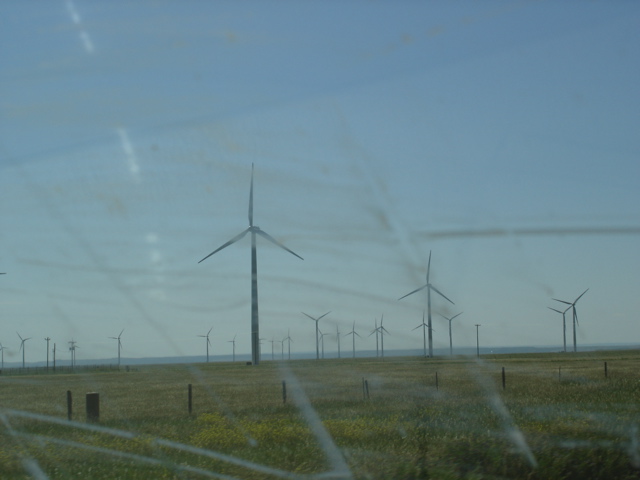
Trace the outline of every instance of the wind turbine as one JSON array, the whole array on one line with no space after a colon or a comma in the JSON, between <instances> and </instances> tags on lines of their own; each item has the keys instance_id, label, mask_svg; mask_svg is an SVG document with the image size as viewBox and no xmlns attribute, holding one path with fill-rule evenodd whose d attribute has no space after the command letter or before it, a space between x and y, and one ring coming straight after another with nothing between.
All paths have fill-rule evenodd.
<instances>
[{"instance_id":1,"label":"wind turbine","mask_svg":"<svg viewBox=\"0 0 640 480\"><path fill-rule=\"evenodd\" d=\"M441 316L449 321L449 328L450 346L450 355L453 355L452 342L452 320L454 319L463 313L464 312L460 312L452 317L447 317L441 314L439 315Z\"/></svg>"},{"instance_id":2,"label":"wind turbine","mask_svg":"<svg viewBox=\"0 0 640 480\"><path fill-rule=\"evenodd\" d=\"M428 326L425 322L425 313L423 310L423 318L422 323L413 329L414 330L418 329L418 328L422 327L423 331L423 340L424 356L427 357L427 353L426 334L426 329Z\"/></svg>"},{"instance_id":3,"label":"wind turbine","mask_svg":"<svg viewBox=\"0 0 640 480\"><path fill-rule=\"evenodd\" d=\"M429 347L429 356L433 358L433 350L432 327L431 304L431 292L432 290L444 298L451 303L453 304L455 303L448 298L434 286L429 281L430 272L431 250L429 256L427 272L426 277L426 284L419 288L399 298L398 300L402 299L426 288L427 290L428 331Z\"/></svg>"},{"instance_id":4,"label":"wind turbine","mask_svg":"<svg viewBox=\"0 0 640 480\"><path fill-rule=\"evenodd\" d=\"M551 307L546 307L558 313L562 314L563 318L563 342L564 352L567 352L566 343L566 312L571 309L571 305L563 311L561 311Z\"/></svg>"},{"instance_id":5,"label":"wind turbine","mask_svg":"<svg viewBox=\"0 0 640 480\"><path fill-rule=\"evenodd\" d=\"M221 250L243 238L247 233L251 232L251 333L252 365L258 365L260 361L259 313L258 308L257 258L256 247L256 235L259 235L292 254L301 259L304 259L258 227L253 225L253 176L254 166L252 165L248 217L249 223L249 227L245 230L218 248L198 262L198 264Z\"/></svg>"},{"instance_id":6,"label":"wind turbine","mask_svg":"<svg viewBox=\"0 0 640 480\"><path fill-rule=\"evenodd\" d=\"M361 338L362 338L355 330L355 320L353 323L352 331L346 334L347 335L351 335L353 336L352 341L353 339L353 358L355 358L355 337L356 335Z\"/></svg>"},{"instance_id":7,"label":"wind turbine","mask_svg":"<svg viewBox=\"0 0 640 480\"><path fill-rule=\"evenodd\" d=\"M120 367L121 361L121 336L124 330L123 328L122 330L117 337L110 337L108 338L115 339L118 341L118 367Z\"/></svg>"},{"instance_id":8,"label":"wind turbine","mask_svg":"<svg viewBox=\"0 0 640 480\"><path fill-rule=\"evenodd\" d=\"M23 339L18 332L16 332L19 337L21 341L21 343L19 349L20 350L22 350L22 368L25 368L25 349L24 345L27 340L31 339L31 337L28 337Z\"/></svg>"},{"instance_id":9,"label":"wind turbine","mask_svg":"<svg viewBox=\"0 0 640 480\"><path fill-rule=\"evenodd\" d=\"M290 360L290 345L293 340L292 339L290 336L290 330L288 330L288 336L283 339L283 343L285 341L287 341L288 345L288 360Z\"/></svg>"},{"instance_id":10,"label":"wind turbine","mask_svg":"<svg viewBox=\"0 0 640 480\"><path fill-rule=\"evenodd\" d=\"M340 336L339 327L340 326L336 325L336 335L338 351L338 358L341 358L340 341Z\"/></svg>"},{"instance_id":11,"label":"wind turbine","mask_svg":"<svg viewBox=\"0 0 640 480\"><path fill-rule=\"evenodd\" d=\"M332 312L329 311L319 317L316 318L304 312L300 312L302 313L306 316L312 320L316 322L316 359L320 359L319 350L319 328L318 324L319 320L326 316L327 315Z\"/></svg>"},{"instance_id":12,"label":"wind turbine","mask_svg":"<svg viewBox=\"0 0 640 480\"><path fill-rule=\"evenodd\" d=\"M4 369L4 350L7 348L3 346L2 345L0 342L1 365L0 367L0 371Z\"/></svg>"},{"instance_id":13,"label":"wind turbine","mask_svg":"<svg viewBox=\"0 0 640 480\"><path fill-rule=\"evenodd\" d=\"M71 362L72 370L75 366L75 350L80 347L77 347L77 341L72 340L68 342L70 344L69 349L71 353Z\"/></svg>"},{"instance_id":14,"label":"wind turbine","mask_svg":"<svg viewBox=\"0 0 640 480\"><path fill-rule=\"evenodd\" d=\"M581 297L590 289L588 288L572 302L570 302L554 298L552 299L571 306L569 307L572 308L573 318L573 336L574 352L577 352L576 328L578 324L578 320L576 308L576 304Z\"/></svg>"},{"instance_id":15,"label":"wind turbine","mask_svg":"<svg viewBox=\"0 0 640 480\"><path fill-rule=\"evenodd\" d=\"M206 335L198 335L198 337L206 338L206 362L209 363L209 347L211 344L210 340L209 339L209 335L213 327L211 327L209 331L208 331Z\"/></svg>"},{"instance_id":16,"label":"wind turbine","mask_svg":"<svg viewBox=\"0 0 640 480\"><path fill-rule=\"evenodd\" d=\"M320 335L320 339L322 352L322 358L323 360L325 356L324 353L324 336L329 334L327 333L323 333L320 331L319 330Z\"/></svg>"},{"instance_id":17,"label":"wind turbine","mask_svg":"<svg viewBox=\"0 0 640 480\"><path fill-rule=\"evenodd\" d=\"M228 342L228 343L232 343L233 347L233 362L235 362L235 340L237 335L234 335L233 339L229 341Z\"/></svg>"},{"instance_id":18,"label":"wind turbine","mask_svg":"<svg viewBox=\"0 0 640 480\"><path fill-rule=\"evenodd\" d=\"M379 355L379 328L377 324L377 319L375 319L375 326L373 331L368 335L370 336L374 334L375 332L376 336L376 357L380 356Z\"/></svg>"},{"instance_id":19,"label":"wind turbine","mask_svg":"<svg viewBox=\"0 0 640 480\"><path fill-rule=\"evenodd\" d=\"M51 339L50 337L46 337L44 338L47 343L47 358L46 369L48 372L49 366L49 343Z\"/></svg>"},{"instance_id":20,"label":"wind turbine","mask_svg":"<svg viewBox=\"0 0 640 480\"><path fill-rule=\"evenodd\" d=\"M380 333L381 345L381 350L382 358L384 361L384 333L388 333L388 331L384 328L383 323L383 314L381 317L381 323L379 329Z\"/></svg>"}]
</instances>

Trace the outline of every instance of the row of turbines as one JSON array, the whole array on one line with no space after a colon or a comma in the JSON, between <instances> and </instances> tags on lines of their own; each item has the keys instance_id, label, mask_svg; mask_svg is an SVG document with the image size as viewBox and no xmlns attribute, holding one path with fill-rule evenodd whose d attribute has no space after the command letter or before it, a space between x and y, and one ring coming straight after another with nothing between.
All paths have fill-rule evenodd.
<instances>
[{"instance_id":1,"label":"row of turbines","mask_svg":"<svg viewBox=\"0 0 640 480\"><path fill-rule=\"evenodd\" d=\"M201 259L198 263L202 262L225 248L242 239L247 233L251 233L251 343L252 365L258 365L260 360L259 310L258 305L258 289L256 235L259 235L303 261L301 256L291 250L253 223L253 187L254 165L252 164L249 198L248 218L249 227ZM430 282L431 251L429 257L426 276L426 283L420 287L399 298L400 300L425 289L427 290L427 323L423 322L415 329L423 327L423 340L426 355L428 334L428 356L433 358L433 348L431 298L431 292L436 293L452 304L455 304ZM570 305L564 312L556 309L551 309L563 314L564 349L566 353L566 325L565 314L569 309L573 309L573 331L574 351L577 351L576 340L577 313L575 305L588 289L572 302L558 299L554 300ZM320 359L320 347L323 343L324 334L321 334L318 324L320 320L331 312L328 312L318 317L314 317L306 313L301 312L316 323L316 357ZM382 345L384 340L384 333L388 333L382 324L383 320L381 317L380 327L375 326L376 339L380 338ZM451 330L451 321L462 313L449 317L444 317L449 323L450 354L454 353L453 348ZM355 338L356 334L354 322L354 329L350 333L354 338L354 356L355 354ZM207 333L207 359L208 355L209 339ZM477 333L477 343L479 352L479 342ZM234 338L234 357L235 355L235 336ZM480 324L476 324L477 332Z\"/></svg>"},{"instance_id":2,"label":"row of turbines","mask_svg":"<svg viewBox=\"0 0 640 480\"><path fill-rule=\"evenodd\" d=\"M253 188L254 165L252 165L249 198L248 219L249 227L201 259L198 263L202 262L220 251L244 238L247 233L251 234L251 361L254 366L260 364L260 345L258 295L257 255L256 242L256 236L261 236L282 249L302 260L301 256L285 246L259 227L253 224ZM422 327L425 356L427 355L427 336L428 338L428 356L433 358L433 337L431 299L431 293L434 292L452 304L454 303L430 282L431 251L427 264L426 283L420 287L399 298L401 300L423 290L427 289L427 323L423 320L414 330ZM572 302L559 299L553 299L569 306L564 311L547 307L563 315L563 327L564 349L566 353L566 314L571 308L573 316L573 334L574 352L577 351L576 338L576 327L578 323L576 304L581 297L589 290L587 289ZM306 313L301 312L316 323L316 357L320 359L320 346L324 347L324 334L321 334L318 324L321 319L331 312L328 312L318 317L314 317ZM376 334L376 344L380 338L383 353L384 333L388 333L383 326L383 316L378 327L376 319L375 330L369 335ZM443 316L449 323L450 354L454 353L451 332L451 321L463 313L462 312L450 317ZM210 329L206 335L197 335L206 339L207 363L209 359ZM121 338L123 331L116 337L109 337L118 341L118 364L120 364ZM360 336L355 330L355 322L354 329L346 335L353 335L354 349L355 356L355 335ZM24 343L27 339L20 338L24 364ZM228 342L233 343L233 356L235 361L235 338ZM72 351L72 360L75 356L75 342ZM288 337L290 350L291 337ZM475 324L477 329L481 324Z\"/></svg>"}]
</instances>

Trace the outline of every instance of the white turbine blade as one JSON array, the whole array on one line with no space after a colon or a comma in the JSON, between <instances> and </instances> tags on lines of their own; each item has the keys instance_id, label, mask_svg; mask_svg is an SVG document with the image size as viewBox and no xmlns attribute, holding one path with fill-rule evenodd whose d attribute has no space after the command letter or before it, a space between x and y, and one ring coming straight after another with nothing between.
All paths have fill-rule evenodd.
<instances>
[{"instance_id":1,"label":"white turbine blade","mask_svg":"<svg viewBox=\"0 0 640 480\"><path fill-rule=\"evenodd\" d=\"M400 300L413 294L417 292L422 290L428 286L428 284L425 284L425 285L403 296L398 299L399 300Z\"/></svg>"},{"instance_id":2,"label":"white turbine blade","mask_svg":"<svg viewBox=\"0 0 640 480\"><path fill-rule=\"evenodd\" d=\"M253 181L254 165L252 162L251 181L250 187L249 206L248 213L249 225L253 227Z\"/></svg>"},{"instance_id":3,"label":"white turbine blade","mask_svg":"<svg viewBox=\"0 0 640 480\"><path fill-rule=\"evenodd\" d=\"M463 313L464 312L462 312L458 313L458 314L454 316L449 319L450 321L454 319Z\"/></svg>"},{"instance_id":4,"label":"white turbine blade","mask_svg":"<svg viewBox=\"0 0 640 480\"><path fill-rule=\"evenodd\" d=\"M317 320L320 320L321 319L330 313L332 312L330 311L327 312L319 317L318 318Z\"/></svg>"},{"instance_id":5,"label":"white turbine blade","mask_svg":"<svg viewBox=\"0 0 640 480\"><path fill-rule=\"evenodd\" d=\"M419 325L418 326L412 329L412 331L422 327L426 325L423 323Z\"/></svg>"},{"instance_id":6,"label":"white turbine blade","mask_svg":"<svg viewBox=\"0 0 640 480\"><path fill-rule=\"evenodd\" d=\"M454 304L454 302L447 297L442 293L435 287L431 285L429 285L429 287L441 296L447 300L451 303Z\"/></svg>"},{"instance_id":7,"label":"white turbine blade","mask_svg":"<svg viewBox=\"0 0 640 480\"><path fill-rule=\"evenodd\" d=\"M200 263L205 260L219 251L236 242L243 238L243 237L249 232L250 228L248 228L221 246L199 261L198 263Z\"/></svg>"},{"instance_id":8,"label":"white turbine blade","mask_svg":"<svg viewBox=\"0 0 640 480\"><path fill-rule=\"evenodd\" d=\"M301 312L302 314L306 316L312 320L317 322L319 320L315 318L308 314L304 312Z\"/></svg>"},{"instance_id":9,"label":"white turbine blade","mask_svg":"<svg viewBox=\"0 0 640 480\"><path fill-rule=\"evenodd\" d=\"M271 236L262 230L257 227L254 230L255 233L260 235L268 240L302 260L304 260L303 258L288 248Z\"/></svg>"},{"instance_id":10,"label":"white turbine blade","mask_svg":"<svg viewBox=\"0 0 640 480\"><path fill-rule=\"evenodd\" d=\"M211 327L207 334L207 338L210 333L213 327Z\"/></svg>"},{"instance_id":11,"label":"white turbine blade","mask_svg":"<svg viewBox=\"0 0 640 480\"><path fill-rule=\"evenodd\" d=\"M120 338L125 329L123 328L118 336L118 340Z\"/></svg>"},{"instance_id":12,"label":"white turbine blade","mask_svg":"<svg viewBox=\"0 0 640 480\"><path fill-rule=\"evenodd\" d=\"M577 302L589 289L589 288L586 290L578 297L576 299L573 303L573 304L577 303Z\"/></svg>"},{"instance_id":13,"label":"white turbine blade","mask_svg":"<svg viewBox=\"0 0 640 480\"><path fill-rule=\"evenodd\" d=\"M561 311L551 307L547 307L547 308L552 310L561 314L565 313ZM570 306L569 308L571 308ZM566 310L565 311L566 313Z\"/></svg>"},{"instance_id":14,"label":"white turbine blade","mask_svg":"<svg viewBox=\"0 0 640 480\"><path fill-rule=\"evenodd\" d=\"M575 320L577 326L579 326L578 318L576 308L575 310L575 305L573 308L573 316Z\"/></svg>"},{"instance_id":15,"label":"white turbine blade","mask_svg":"<svg viewBox=\"0 0 640 480\"><path fill-rule=\"evenodd\" d=\"M426 276L427 284L429 283L430 267L431 257L431 250L429 254L428 265L427 272Z\"/></svg>"},{"instance_id":16,"label":"white turbine blade","mask_svg":"<svg viewBox=\"0 0 640 480\"><path fill-rule=\"evenodd\" d=\"M16 332L18 336L21 340L22 342L23 340L23 339L18 332Z\"/></svg>"}]
</instances>

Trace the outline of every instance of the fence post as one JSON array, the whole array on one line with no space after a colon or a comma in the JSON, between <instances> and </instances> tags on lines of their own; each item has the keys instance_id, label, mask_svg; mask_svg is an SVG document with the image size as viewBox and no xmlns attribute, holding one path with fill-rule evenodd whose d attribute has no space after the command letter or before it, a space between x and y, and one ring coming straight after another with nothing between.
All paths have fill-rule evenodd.
<instances>
[{"instance_id":1,"label":"fence post","mask_svg":"<svg viewBox=\"0 0 640 480\"><path fill-rule=\"evenodd\" d=\"M369 393L369 389L368 380L365 379L365 384L366 398L368 399L370 398Z\"/></svg>"},{"instance_id":2,"label":"fence post","mask_svg":"<svg viewBox=\"0 0 640 480\"><path fill-rule=\"evenodd\" d=\"M606 360L604 363L604 372L605 378L608 378L608 368L607 368L608 366Z\"/></svg>"},{"instance_id":3,"label":"fence post","mask_svg":"<svg viewBox=\"0 0 640 480\"><path fill-rule=\"evenodd\" d=\"M188 384L188 413L191 414L192 414L192 384Z\"/></svg>"},{"instance_id":4,"label":"fence post","mask_svg":"<svg viewBox=\"0 0 640 480\"><path fill-rule=\"evenodd\" d=\"M99 422L100 411L99 408L99 393L95 392L91 392L86 394L86 418L87 422L92 422L96 423Z\"/></svg>"},{"instance_id":5,"label":"fence post","mask_svg":"<svg viewBox=\"0 0 640 480\"><path fill-rule=\"evenodd\" d=\"M436 390L439 390L438 377L438 373L436 370L435 375L435 382Z\"/></svg>"},{"instance_id":6,"label":"fence post","mask_svg":"<svg viewBox=\"0 0 640 480\"><path fill-rule=\"evenodd\" d=\"M286 383L283 379L282 384L282 390L283 404L286 404L287 397L286 384Z\"/></svg>"},{"instance_id":7,"label":"fence post","mask_svg":"<svg viewBox=\"0 0 640 480\"><path fill-rule=\"evenodd\" d=\"M69 389L67 392L67 406L68 420L71 421L72 419L72 393Z\"/></svg>"},{"instance_id":8,"label":"fence post","mask_svg":"<svg viewBox=\"0 0 640 480\"><path fill-rule=\"evenodd\" d=\"M503 390L507 389L506 388L506 382L505 369L506 368L502 367L502 382Z\"/></svg>"},{"instance_id":9,"label":"fence post","mask_svg":"<svg viewBox=\"0 0 640 480\"><path fill-rule=\"evenodd\" d=\"M561 381L561 366L559 366L558 369L558 380Z\"/></svg>"}]
</instances>

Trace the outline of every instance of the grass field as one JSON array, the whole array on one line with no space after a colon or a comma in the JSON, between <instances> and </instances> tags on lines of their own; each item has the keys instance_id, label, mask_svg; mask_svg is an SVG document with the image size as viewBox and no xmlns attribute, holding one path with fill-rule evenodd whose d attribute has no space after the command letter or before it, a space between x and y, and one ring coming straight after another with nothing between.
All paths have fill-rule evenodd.
<instances>
[{"instance_id":1,"label":"grass field","mask_svg":"<svg viewBox=\"0 0 640 480\"><path fill-rule=\"evenodd\" d=\"M640 351L627 351L554 354L485 356L480 360L458 357L429 359L408 357L281 362L265 362L255 368L238 363L140 367L129 371L0 377L0 414L3 426L0 438L0 478L156 479L161 478L329 478L384 479L394 478L473 479L523 478L530 479L640 479ZM85 422L85 393L100 393L100 422ZM74 396L72 422L67 419L67 390ZM192 414L188 410L188 384L192 384ZM505 372L505 389L502 383L502 367Z\"/></svg>"}]
</instances>

